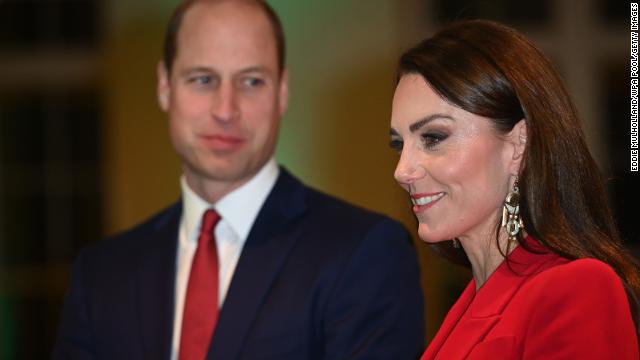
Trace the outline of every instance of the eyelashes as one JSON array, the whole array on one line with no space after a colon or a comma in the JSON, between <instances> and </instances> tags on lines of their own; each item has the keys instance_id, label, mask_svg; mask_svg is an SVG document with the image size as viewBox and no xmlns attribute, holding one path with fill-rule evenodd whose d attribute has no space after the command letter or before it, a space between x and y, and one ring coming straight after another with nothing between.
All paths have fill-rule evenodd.
<instances>
[{"instance_id":1,"label":"eyelashes","mask_svg":"<svg viewBox=\"0 0 640 360\"><path fill-rule=\"evenodd\" d=\"M437 146L448 138L450 135L438 132L426 132L420 136L422 144L426 150L435 150L436 146ZM388 144L390 148L394 151L399 154L403 151L404 141L400 139L392 139Z\"/></svg>"},{"instance_id":2,"label":"eyelashes","mask_svg":"<svg viewBox=\"0 0 640 360\"><path fill-rule=\"evenodd\" d=\"M199 76L195 76L187 79L188 82L191 83L199 85L207 85L211 83L212 81L212 77L210 76L205 75L201 75Z\"/></svg>"},{"instance_id":3,"label":"eyelashes","mask_svg":"<svg viewBox=\"0 0 640 360\"><path fill-rule=\"evenodd\" d=\"M402 152L403 144L403 140L393 139L389 142L389 147L394 151L399 154Z\"/></svg>"},{"instance_id":4,"label":"eyelashes","mask_svg":"<svg viewBox=\"0 0 640 360\"><path fill-rule=\"evenodd\" d=\"M447 139L449 135L445 134L436 132L428 132L421 135L422 141L426 149L432 149L443 141Z\"/></svg>"}]
</instances>

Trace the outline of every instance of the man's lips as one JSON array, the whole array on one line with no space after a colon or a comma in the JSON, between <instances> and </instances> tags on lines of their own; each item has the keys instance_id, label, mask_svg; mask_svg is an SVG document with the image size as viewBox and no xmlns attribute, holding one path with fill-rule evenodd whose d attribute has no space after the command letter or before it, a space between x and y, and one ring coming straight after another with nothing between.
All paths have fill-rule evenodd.
<instances>
[{"instance_id":1,"label":"man's lips","mask_svg":"<svg viewBox=\"0 0 640 360\"><path fill-rule=\"evenodd\" d=\"M208 149L220 151L231 151L237 149L242 146L245 141L243 137L224 135L214 134L212 135L200 135L199 138L200 140Z\"/></svg>"}]
</instances>

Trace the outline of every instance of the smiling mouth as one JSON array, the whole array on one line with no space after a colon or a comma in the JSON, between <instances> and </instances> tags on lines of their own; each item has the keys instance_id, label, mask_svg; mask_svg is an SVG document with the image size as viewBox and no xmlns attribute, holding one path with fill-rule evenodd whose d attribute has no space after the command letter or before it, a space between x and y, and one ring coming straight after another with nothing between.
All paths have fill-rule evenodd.
<instances>
[{"instance_id":1,"label":"smiling mouth","mask_svg":"<svg viewBox=\"0 0 640 360\"><path fill-rule=\"evenodd\" d=\"M439 200L446 194L442 191L441 193L425 194L417 194L411 195L411 200L413 204L413 211L417 213L427 209L434 205Z\"/></svg>"}]
</instances>

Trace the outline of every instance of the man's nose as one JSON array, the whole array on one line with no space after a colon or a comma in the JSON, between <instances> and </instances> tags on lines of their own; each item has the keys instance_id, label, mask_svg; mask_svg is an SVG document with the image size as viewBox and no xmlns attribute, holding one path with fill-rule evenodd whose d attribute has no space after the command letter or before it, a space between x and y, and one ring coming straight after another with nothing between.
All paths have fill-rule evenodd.
<instances>
[{"instance_id":1,"label":"man's nose","mask_svg":"<svg viewBox=\"0 0 640 360\"><path fill-rule=\"evenodd\" d=\"M239 116L240 111L238 105L236 90L229 84L225 84L219 88L215 95L215 98L211 107L211 114L217 121L226 122L232 121Z\"/></svg>"}]
</instances>

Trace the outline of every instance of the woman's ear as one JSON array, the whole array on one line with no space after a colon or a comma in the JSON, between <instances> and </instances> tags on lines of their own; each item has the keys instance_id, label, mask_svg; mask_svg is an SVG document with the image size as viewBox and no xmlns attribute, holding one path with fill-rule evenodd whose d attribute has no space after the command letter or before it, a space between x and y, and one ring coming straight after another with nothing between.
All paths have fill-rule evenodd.
<instances>
[{"instance_id":1,"label":"woman's ear","mask_svg":"<svg viewBox=\"0 0 640 360\"><path fill-rule=\"evenodd\" d=\"M511 155L511 162L509 166L509 171L514 175L518 175L521 168L527 141L527 125L525 119L521 119L512 129L508 135L508 141L512 146L513 151Z\"/></svg>"}]
</instances>

